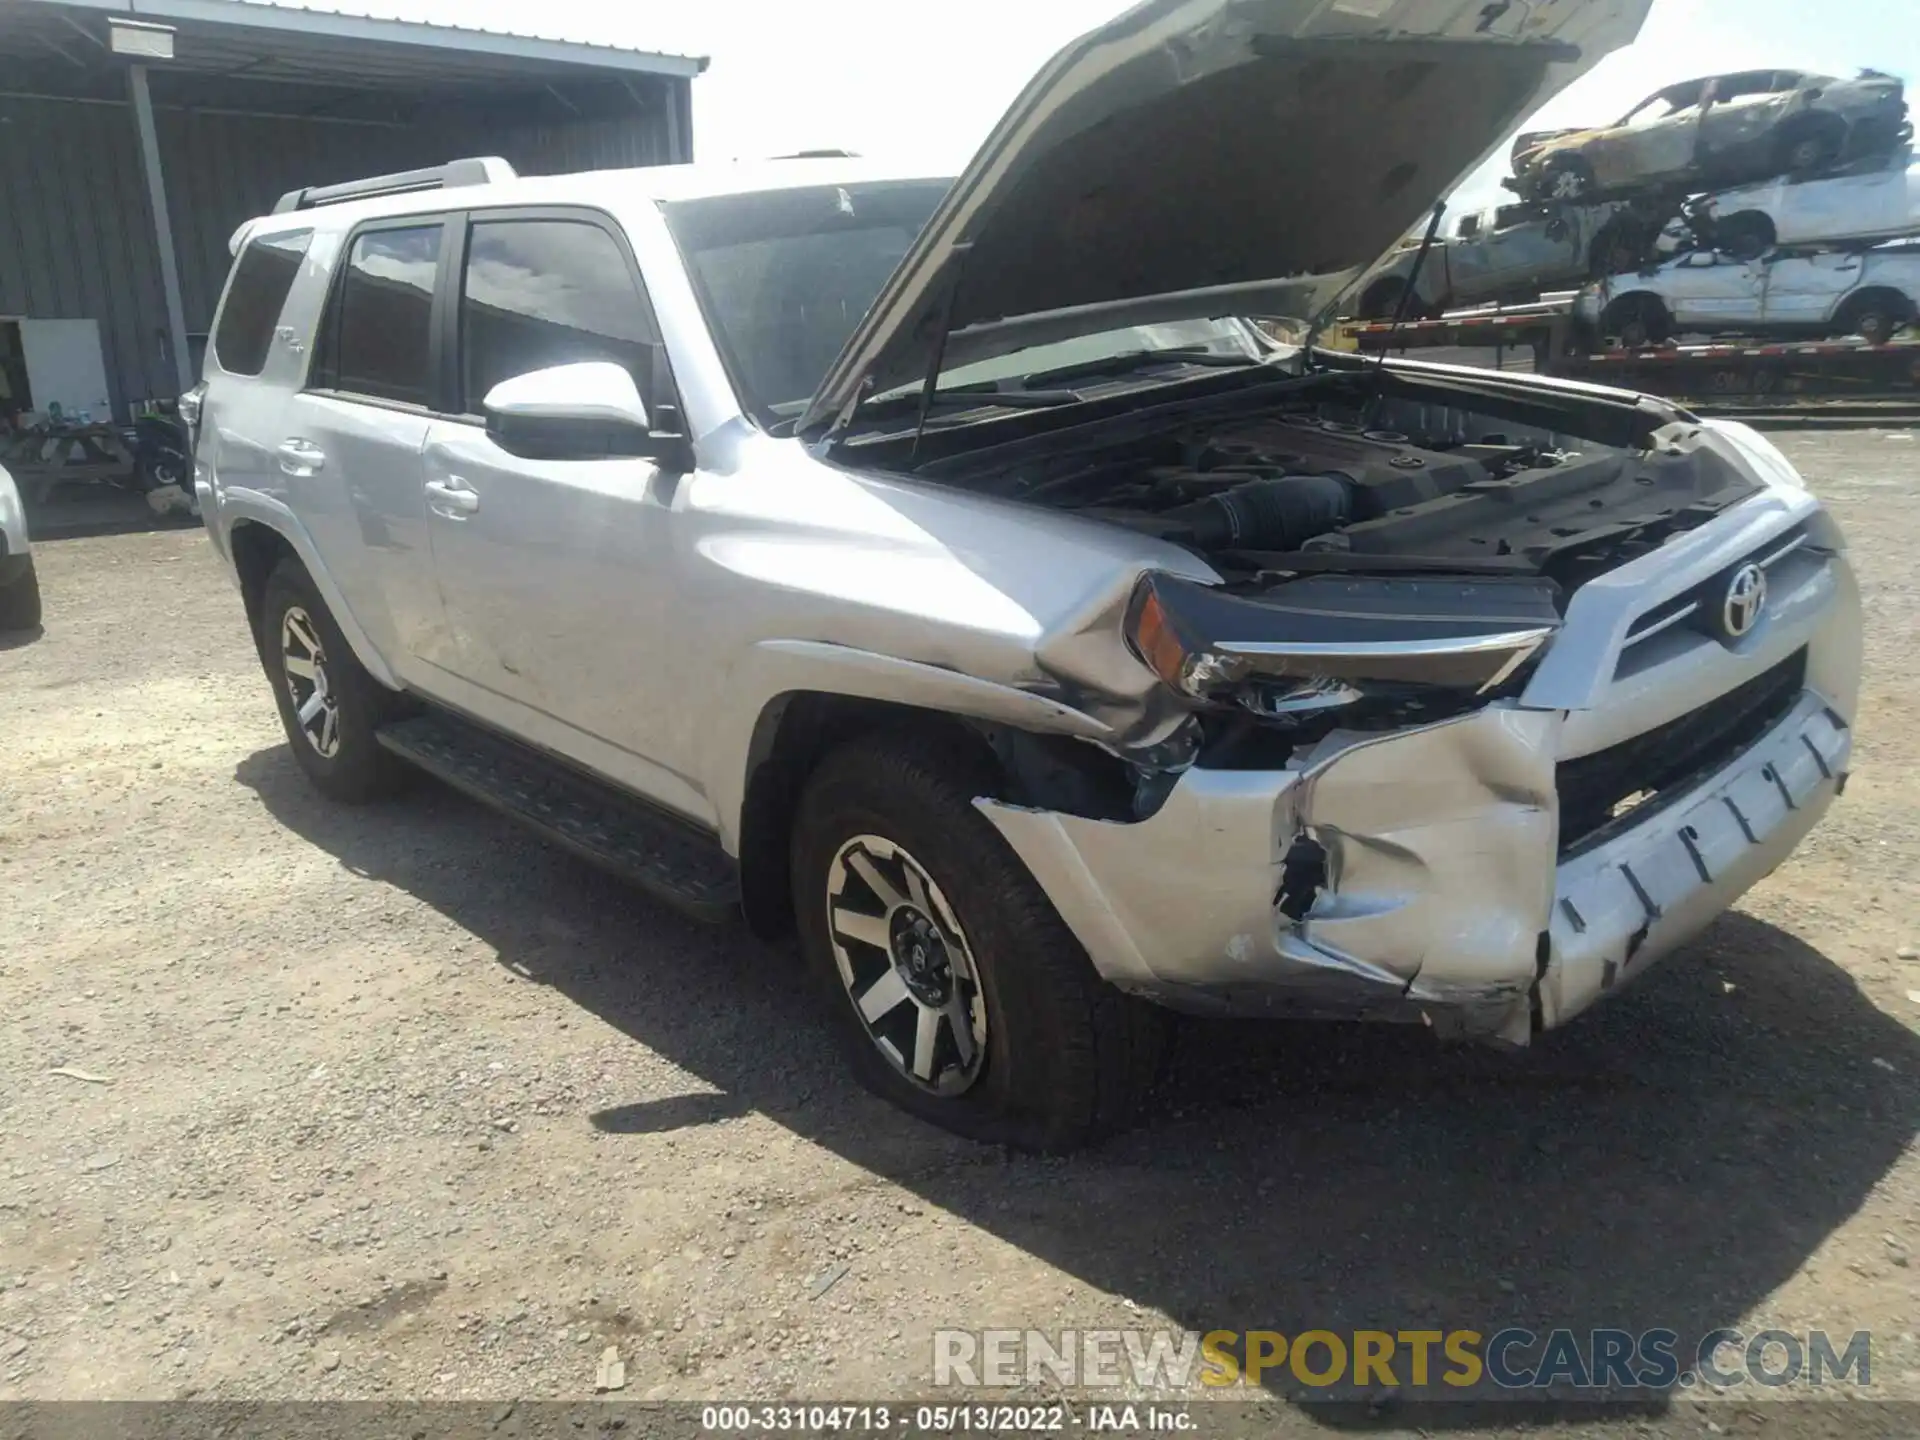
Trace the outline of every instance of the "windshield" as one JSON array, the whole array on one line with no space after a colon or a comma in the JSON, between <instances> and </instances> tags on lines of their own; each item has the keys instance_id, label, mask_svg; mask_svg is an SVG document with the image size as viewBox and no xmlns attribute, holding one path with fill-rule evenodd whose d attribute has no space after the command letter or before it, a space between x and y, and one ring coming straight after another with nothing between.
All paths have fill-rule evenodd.
<instances>
[{"instance_id":1,"label":"windshield","mask_svg":"<svg viewBox=\"0 0 1920 1440\"><path fill-rule=\"evenodd\" d=\"M766 424L800 416L827 370L951 184L948 178L808 187L703 198L663 205L665 219L690 272L699 301L745 408Z\"/></svg>"},{"instance_id":2,"label":"windshield","mask_svg":"<svg viewBox=\"0 0 1920 1440\"><path fill-rule=\"evenodd\" d=\"M769 428L799 418L851 333L901 260L951 183L945 179L795 188L672 202L662 206L668 226L687 265L702 308L744 407ZM1265 348L1244 322L1232 319L1200 319L1126 327L1048 343L942 371L940 388L985 384L1147 352L1171 351L1258 358Z\"/></svg>"}]
</instances>

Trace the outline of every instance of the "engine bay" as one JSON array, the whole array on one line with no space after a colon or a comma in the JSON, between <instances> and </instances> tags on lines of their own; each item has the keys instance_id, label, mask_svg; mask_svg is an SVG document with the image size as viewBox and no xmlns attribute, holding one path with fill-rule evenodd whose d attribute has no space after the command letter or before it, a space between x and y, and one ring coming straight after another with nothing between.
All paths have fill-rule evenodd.
<instances>
[{"instance_id":1,"label":"engine bay","mask_svg":"<svg viewBox=\"0 0 1920 1440\"><path fill-rule=\"evenodd\" d=\"M1546 576L1568 594L1586 579L1656 548L1666 537L1701 524L1755 488L1740 470L1697 440L1697 427L1669 426L1643 447L1612 445L1446 403L1376 394L1362 404L1298 402L1036 460L1000 471L993 489L1014 498L1117 523L1185 546L1206 557L1232 586L1309 573L1439 573Z\"/></svg>"}]
</instances>

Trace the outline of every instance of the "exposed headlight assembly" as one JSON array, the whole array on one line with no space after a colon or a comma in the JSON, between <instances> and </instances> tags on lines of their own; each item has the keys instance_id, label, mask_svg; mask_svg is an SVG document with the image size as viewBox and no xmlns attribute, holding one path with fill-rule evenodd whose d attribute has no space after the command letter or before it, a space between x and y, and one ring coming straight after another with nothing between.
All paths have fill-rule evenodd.
<instances>
[{"instance_id":1,"label":"exposed headlight assembly","mask_svg":"<svg viewBox=\"0 0 1920 1440\"><path fill-rule=\"evenodd\" d=\"M1561 623L1552 582L1531 577L1454 579L1306 576L1251 598L1155 572L1142 578L1128 612L1127 637L1132 650L1166 685L1199 702L1230 702L1275 718L1330 710L1397 687L1431 687L1480 695L1495 691L1533 658Z\"/></svg>"}]
</instances>

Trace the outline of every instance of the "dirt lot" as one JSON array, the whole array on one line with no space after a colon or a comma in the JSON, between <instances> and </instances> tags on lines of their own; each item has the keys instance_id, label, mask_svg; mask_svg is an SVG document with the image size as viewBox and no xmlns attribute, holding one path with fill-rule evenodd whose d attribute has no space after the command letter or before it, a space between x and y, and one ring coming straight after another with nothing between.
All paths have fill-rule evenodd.
<instances>
[{"instance_id":1,"label":"dirt lot","mask_svg":"<svg viewBox=\"0 0 1920 1440\"><path fill-rule=\"evenodd\" d=\"M698 928L434 786L372 811L336 809L312 795L289 759L233 593L197 531L76 540L41 547L45 636L0 652L0 1334L0 1397L575 1397L590 1394L602 1349L619 1347L630 1397L910 1396L929 1392L932 1327L1472 1328L1873 1329L1875 1388L1920 1397L1917 1119L1920 1115L1920 725L1920 441L1903 432L1781 437L1849 527L1869 598L1869 672L1853 786L1803 852L1691 949L1581 1024L1520 1056L1436 1048L1419 1032L1212 1026L1187 1032L1161 1107L1136 1134L1070 1162L1015 1158L948 1139L888 1110L843 1079L793 964L734 929ZM1277 1425L1321 1425L1283 1389Z\"/></svg>"}]
</instances>

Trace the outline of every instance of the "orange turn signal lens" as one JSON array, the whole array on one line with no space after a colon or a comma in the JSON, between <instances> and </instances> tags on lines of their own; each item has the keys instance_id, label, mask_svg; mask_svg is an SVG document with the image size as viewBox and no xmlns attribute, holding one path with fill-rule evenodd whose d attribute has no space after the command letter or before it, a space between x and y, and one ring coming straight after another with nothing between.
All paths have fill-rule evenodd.
<instances>
[{"instance_id":1,"label":"orange turn signal lens","mask_svg":"<svg viewBox=\"0 0 1920 1440\"><path fill-rule=\"evenodd\" d=\"M1185 691L1189 656L1157 596L1150 588L1145 590L1134 618L1131 637L1137 654L1164 682L1175 689Z\"/></svg>"}]
</instances>

